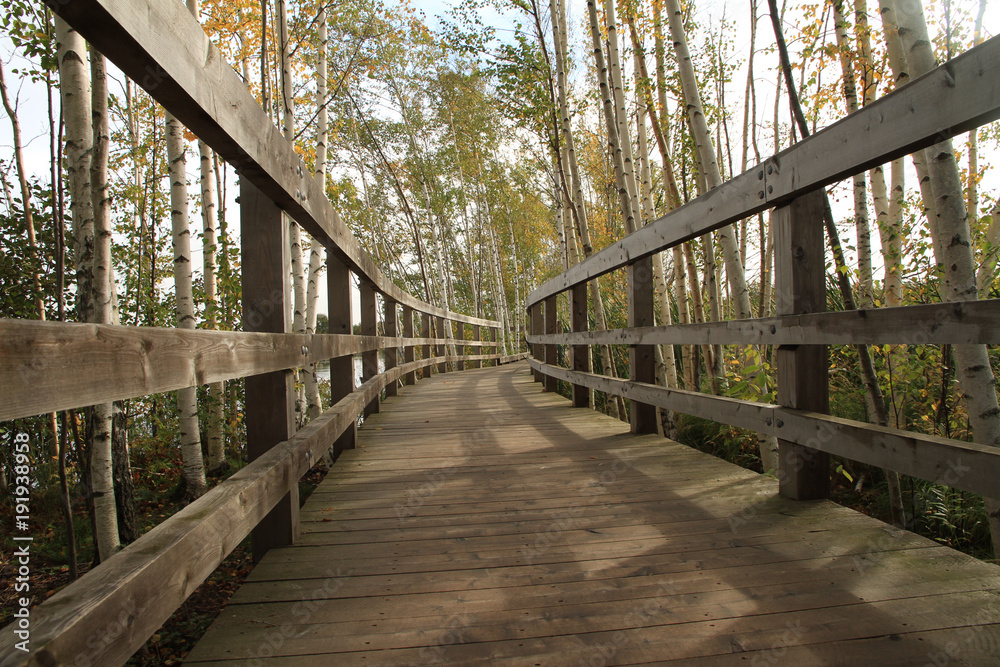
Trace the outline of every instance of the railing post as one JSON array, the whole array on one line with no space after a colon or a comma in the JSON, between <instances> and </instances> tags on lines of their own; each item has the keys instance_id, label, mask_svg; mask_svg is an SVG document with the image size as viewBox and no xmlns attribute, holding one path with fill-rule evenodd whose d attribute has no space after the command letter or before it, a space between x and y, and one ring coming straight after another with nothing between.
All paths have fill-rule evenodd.
<instances>
[{"instance_id":1,"label":"railing post","mask_svg":"<svg viewBox=\"0 0 1000 667\"><path fill-rule=\"evenodd\" d=\"M254 269L243 271L242 283L244 331L286 333L291 330L289 287L289 227L276 204L246 179L241 179L240 201L242 266ZM273 447L294 434L294 391L292 371L285 370L247 377L245 381L247 448L250 461L257 459ZM293 544L298 532L298 480L292 480L291 489L251 532L252 560L258 563L269 548Z\"/></svg>"},{"instance_id":2,"label":"railing post","mask_svg":"<svg viewBox=\"0 0 1000 667\"><path fill-rule=\"evenodd\" d=\"M571 316L572 332L586 331L588 327L587 282L574 286L571 290ZM572 350L572 366L574 371L588 372L588 365L589 345L573 345ZM573 385L573 407L589 407L589 388L583 385Z\"/></svg>"},{"instance_id":3,"label":"railing post","mask_svg":"<svg viewBox=\"0 0 1000 667\"><path fill-rule=\"evenodd\" d=\"M396 302L386 297L383 298L384 312L384 335L387 337L396 337L398 334L398 319L397 306ZM398 361L398 348L393 344L384 348L385 368L385 372L397 366ZM387 384L385 388L386 396L397 396L398 381L394 381Z\"/></svg>"},{"instance_id":4,"label":"railing post","mask_svg":"<svg viewBox=\"0 0 1000 667\"><path fill-rule=\"evenodd\" d=\"M557 296L554 295L544 300L544 333L549 334L555 334L557 326ZM548 344L544 346L544 360L547 365L558 366L558 349L556 344ZM558 388L558 380L552 376L545 376L544 381L544 385L545 391L552 392L557 392Z\"/></svg>"},{"instance_id":5,"label":"railing post","mask_svg":"<svg viewBox=\"0 0 1000 667\"><path fill-rule=\"evenodd\" d=\"M432 329L431 316L425 313L421 313L421 336L424 338L433 338L434 334ZM421 356L424 360L432 358L432 345L426 344L421 347ZM432 375L432 365L428 365L421 369L421 378L430 378Z\"/></svg>"},{"instance_id":6,"label":"railing post","mask_svg":"<svg viewBox=\"0 0 1000 667\"><path fill-rule=\"evenodd\" d=\"M532 335L540 335L545 333L545 324L543 318L543 302L538 302L529 308L529 320L530 330ZM538 361L548 363L547 356L545 352L547 346L535 343L530 346L530 352L532 357ZM533 370L533 378L535 382L543 382L544 376L540 371Z\"/></svg>"},{"instance_id":7,"label":"railing post","mask_svg":"<svg viewBox=\"0 0 1000 667\"><path fill-rule=\"evenodd\" d=\"M654 326L654 302L652 256L637 260L629 265L627 271L629 292L628 297L628 327L643 327ZM630 377L632 381L655 384L655 358L653 345L631 345L629 351ZM657 433L655 406L631 401L630 422L632 432L639 434Z\"/></svg>"},{"instance_id":8,"label":"railing post","mask_svg":"<svg viewBox=\"0 0 1000 667\"><path fill-rule=\"evenodd\" d=\"M412 307L403 305L403 336L406 338L414 338L413 313ZM415 353L414 346L407 344L404 348L404 363L412 363L415 359ZM413 386L416 382L416 375L414 371L410 371L404 375L404 384Z\"/></svg>"},{"instance_id":9,"label":"railing post","mask_svg":"<svg viewBox=\"0 0 1000 667\"><path fill-rule=\"evenodd\" d=\"M361 334L365 336L377 336L377 308L375 290L363 277L359 284L360 300ZM378 374L378 349L362 352L362 382L365 382ZM376 396L365 408L363 413L365 417L380 411L380 397Z\"/></svg>"},{"instance_id":10,"label":"railing post","mask_svg":"<svg viewBox=\"0 0 1000 667\"><path fill-rule=\"evenodd\" d=\"M473 325L473 341L481 342L482 338L480 325ZM472 347L474 355L481 355L483 354L482 350L485 349L481 346ZM477 369L482 367L482 364L480 360L471 361L471 367Z\"/></svg>"},{"instance_id":11,"label":"railing post","mask_svg":"<svg viewBox=\"0 0 1000 667\"><path fill-rule=\"evenodd\" d=\"M447 353L445 331L445 327L451 325L444 317L437 317L437 334L438 344L436 347L436 356L444 358ZM438 363L438 373L447 373L447 361L442 361Z\"/></svg>"},{"instance_id":12,"label":"railing post","mask_svg":"<svg viewBox=\"0 0 1000 667\"><path fill-rule=\"evenodd\" d=\"M458 321L455 324L456 334L455 332L456 348L456 352L459 357L456 366L456 370L461 371L465 369L465 363L464 358L468 352L466 346L461 342L465 340L465 323Z\"/></svg>"},{"instance_id":13,"label":"railing post","mask_svg":"<svg viewBox=\"0 0 1000 667\"><path fill-rule=\"evenodd\" d=\"M824 204L820 190L799 197L774 211L775 285L776 313L778 316L826 311L824 229L822 222ZM779 346L776 352L778 385L777 390L778 403L786 407L825 413L829 412L828 357L826 345ZM829 457L826 453L779 439L779 488L781 495L798 500L828 498L830 491Z\"/></svg>"},{"instance_id":14,"label":"railing post","mask_svg":"<svg viewBox=\"0 0 1000 667\"><path fill-rule=\"evenodd\" d=\"M329 247L327 253L327 278L329 330L330 334L353 335L352 303L350 271ZM336 403L353 392L355 387L354 355L344 355L330 360L330 378L331 404ZM356 419L333 444L333 457L335 461L343 451L356 448Z\"/></svg>"}]
</instances>

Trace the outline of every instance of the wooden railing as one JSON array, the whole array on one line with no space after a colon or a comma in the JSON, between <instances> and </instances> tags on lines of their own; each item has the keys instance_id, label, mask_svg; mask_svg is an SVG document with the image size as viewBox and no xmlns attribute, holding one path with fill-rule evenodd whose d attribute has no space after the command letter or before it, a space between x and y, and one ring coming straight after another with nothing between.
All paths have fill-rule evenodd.
<instances>
[{"instance_id":1,"label":"wooden railing","mask_svg":"<svg viewBox=\"0 0 1000 667\"><path fill-rule=\"evenodd\" d=\"M589 388L630 399L632 430L642 433L656 432L656 406L775 436L779 441L779 487L782 494L799 499L827 497L830 478L828 456L832 454L1000 499L1000 448L871 425L828 415L827 346L854 344L1000 344L1000 301L974 301L831 313L823 312L826 300L822 189L833 183L1000 118L1000 37L992 39L616 242L531 292L526 303L530 319L531 365L548 390L555 391L557 379L572 384L574 406L587 407ZM675 326L654 326L652 255L773 207L776 317ZM777 345L777 406L657 386L654 379L653 345ZM628 273L629 328L587 332L587 282L623 267ZM588 372L589 345L629 345L630 379L619 379ZM557 333L557 299L564 292L568 294L571 332ZM569 369L556 365L559 345L570 346Z\"/></svg>"},{"instance_id":2,"label":"wooden railing","mask_svg":"<svg viewBox=\"0 0 1000 667\"><path fill-rule=\"evenodd\" d=\"M110 665L123 664L249 533L256 561L270 547L293 542L297 529L299 478L331 448L337 453L353 446L358 417L377 410L381 394L395 395L399 381L410 384L452 365L459 370L524 358L499 350L498 323L444 310L411 296L385 276L336 214L317 181L226 62L182 2L155 0L51 0L50 7L240 172L243 333L12 320L0 320L0 421L142 396L236 378L245 378L247 447L251 463L108 560L31 611L29 652L17 650L16 623L0 631L0 665ZM330 335L289 334L288 228L282 210L326 246ZM296 432L294 422L292 368L330 360L332 407ZM352 335L351 272L360 281L361 335ZM355 388L352 358L362 354L362 385ZM377 335L377 295L382 295L384 335ZM378 352L384 355L384 371L379 373Z\"/></svg>"}]
</instances>

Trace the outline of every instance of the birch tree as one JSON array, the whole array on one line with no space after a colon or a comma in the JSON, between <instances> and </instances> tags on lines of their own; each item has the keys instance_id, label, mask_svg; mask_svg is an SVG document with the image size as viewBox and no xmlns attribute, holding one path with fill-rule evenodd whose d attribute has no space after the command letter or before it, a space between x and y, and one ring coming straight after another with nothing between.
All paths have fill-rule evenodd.
<instances>
[{"instance_id":1,"label":"birch tree","mask_svg":"<svg viewBox=\"0 0 1000 667\"><path fill-rule=\"evenodd\" d=\"M203 284L205 300L205 324L208 329L217 330L219 309L217 281L217 203L216 179L213 150L199 138L201 208L203 227ZM206 432L207 469L214 473L226 469L224 426L224 386L222 381L208 385L208 396ZM197 20L200 16L200 0L187 0L187 7Z\"/></svg>"},{"instance_id":2,"label":"birch tree","mask_svg":"<svg viewBox=\"0 0 1000 667\"><path fill-rule=\"evenodd\" d=\"M77 276L77 317L81 321L103 324L111 322L110 276L110 218L105 198L107 160L106 125L98 130L103 155L98 159L97 189L93 180L94 154L93 95L86 43L77 32L57 16L55 22L57 39L61 97L65 122L65 141L73 226L74 254ZM118 530L113 478L112 431L113 405L101 404L87 410L90 457L90 491L93 498L95 537L99 559L105 560L119 548ZM91 67L103 76L103 59L95 53ZM95 225L95 191L100 199L98 204L100 219ZM99 86L97 93L106 103L107 91Z\"/></svg>"},{"instance_id":3,"label":"birch tree","mask_svg":"<svg viewBox=\"0 0 1000 667\"><path fill-rule=\"evenodd\" d=\"M317 128L317 139L315 169L315 177L320 181L322 190L325 194L327 181L327 146L329 130L328 111L327 66L328 40L327 9L324 3L319 9L317 15L317 30L318 52L316 78ZM311 239L308 268L306 319L306 333L315 333L319 292L319 278L322 264L321 245ZM308 419L313 420L322 413L315 362L305 369L305 387L307 406L306 411Z\"/></svg>"},{"instance_id":4,"label":"birch tree","mask_svg":"<svg viewBox=\"0 0 1000 667\"><path fill-rule=\"evenodd\" d=\"M173 254L173 273L175 285L175 314L177 327L183 329L194 329L196 323L193 298L186 150L183 126L169 112L165 112L165 123L169 172ZM202 495L207 487L201 444L197 406L197 387L190 387L177 391L180 439L183 463L183 493L186 498L193 499Z\"/></svg>"},{"instance_id":5,"label":"birch tree","mask_svg":"<svg viewBox=\"0 0 1000 667\"><path fill-rule=\"evenodd\" d=\"M948 302L977 300L978 292L975 261L962 182L951 140L946 139L923 151L929 177L935 221L932 232L938 239L934 246L938 265L942 267L941 299ZM997 397L996 382L986 345L954 345L953 349L956 365L956 374L966 407L972 432L976 442L1000 447L1000 405ZM908 72L913 78L918 77L937 67L919 2L909 3L907 12L894 12L893 0L880 0L884 20L888 9L897 27ZM1000 553L1000 500L985 498L995 552Z\"/></svg>"}]
</instances>

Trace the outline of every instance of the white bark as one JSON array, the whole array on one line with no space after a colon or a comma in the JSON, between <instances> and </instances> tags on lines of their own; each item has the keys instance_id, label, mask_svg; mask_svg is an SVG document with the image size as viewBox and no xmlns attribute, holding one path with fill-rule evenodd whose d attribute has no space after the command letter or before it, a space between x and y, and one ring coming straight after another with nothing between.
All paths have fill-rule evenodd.
<instances>
[{"instance_id":1,"label":"white bark","mask_svg":"<svg viewBox=\"0 0 1000 667\"><path fill-rule=\"evenodd\" d=\"M946 140L924 150L935 210L936 230L939 242L935 247L937 260L943 271L941 297L943 301L977 300L976 268L961 178L951 141ZM953 349L956 363L956 372L975 441L982 444L1000 446L1000 405L997 398L996 381L985 345L955 345ZM910 11L896 14L897 25L910 75L917 78L936 66L921 7L915 2L909 6ZM985 498L995 550L1000 552L1000 500Z\"/></svg>"},{"instance_id":2,"label":"white bark","mask_svg":"<svg viewBox=\"0 0 1000 667\"><path fill-rule=\"evenodd\" d=\"M192 268L190 248L190 231L186 163L186 150L182 124L166 111L166 132L169 172L173 249L174 256L173 267L175 287L177 328L195 329L195 319L192 289ZM207 488L201 447L197 406L196 387L191 387L177 391L180 439L183 463L183 475L186 486L185 494L190 498L201 496Z\"/></svg>"},{"instance_id":3,"label":"white bark","mask_svg":"<svg viewBox=\"0 0 1000 667\"><path fill-rule=\"evenodd\" d=\"M93 297L93 322L101 324L114 324L113 293L111 206L108 184L109 133L107 76L104 56L95 52L91 55L92 91L93 158L91 164L92 209L94 218ZM96 526L95 540L102 562L120 548L114 486L112 427L114 412L113 403L95 405L93 409L94 430L91 468Z\"/></svg>"},{"instance_id":4,"label":"white bark","mask_svg":"<svg viewBox=\"0 0 1000 667\"><path fill-rule=\"evenodd\" d=\"M315 172L316 177L321 182L324 193L326 189L327 159L327 147L329 127L327 105L328 88L327 84L328 68L327 63L328 41L327 13L326 6L322 4L317 15L318 53L316 78L317 88L316 100L318 121ZM319 292L319 280L322 270L322 247L314 240L310 239L306 304L306 332L315 333L318 308ZM322 412L316 368L316 364L309 364L304 370L304 380L307 406L306 411L307 419L312 420L319 416Z\"/></svg>"},{"instance_id":5,"label":"white bark","mask_svg":"<svg viewBox=\"0 0 1000 667\"><path fill-rule=\"evenodd\" d=\"M701 97L687 45L683 22L683 16L679 0L665 0L671 35L682 84L683 92L693 136L708 189L721 185L722 179L713 143L702 107ZM719 229L718 235L723 254L730 291L735 301L737 319L746 319L753 316L743 267L740 261L739 247L734 235L733 225Z\"/></svg>"}]
</instances>

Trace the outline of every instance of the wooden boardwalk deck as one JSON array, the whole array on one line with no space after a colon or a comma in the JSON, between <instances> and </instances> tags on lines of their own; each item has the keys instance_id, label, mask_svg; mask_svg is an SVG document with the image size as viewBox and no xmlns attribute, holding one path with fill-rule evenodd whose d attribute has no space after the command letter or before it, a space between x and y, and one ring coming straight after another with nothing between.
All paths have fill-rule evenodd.
<instances>
[{"instance_id":1,"label":"wooden boardwalk deck","mask_svg":"<svg viewBox=\"0 0 1000 667\"><path fill-rule=\"evenodd\" d=\"M248 665L619 665L677 661L685 665L891 665L1000 664L1000 569L826 501L796 503L777 497L775 481L655 436L631 436L625 424L584 409L571 409L567 400L541 391L523 364L436 376L404 389L359 431L359 448L344 455L304 507L300 543L269 552L185 662L196 666L238 661Z\"/></svg>"}]
</instances>

